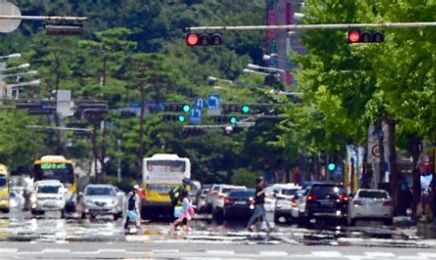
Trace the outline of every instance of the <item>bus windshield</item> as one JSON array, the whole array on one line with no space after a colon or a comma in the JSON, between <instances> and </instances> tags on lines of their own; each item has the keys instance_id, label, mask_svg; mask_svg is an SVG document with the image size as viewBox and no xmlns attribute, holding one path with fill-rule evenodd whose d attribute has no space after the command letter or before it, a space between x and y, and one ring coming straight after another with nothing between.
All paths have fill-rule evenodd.
<instances>
[{"instance_id":1,"label":"bus windshield","mask_svg":"<svg viewBox=\"0 0 436 260\"><path fill-rule=\"evenodd\" d=\"M43 163L39 164L35 164L34 167L35 181L47 179L59 180L62 183L68 188L72 186L74 182L74 173L73 166L68 163Z\"/></svg>"},{"instance_id":2,"label":"bus windshield","mask_svg":"<svg viewBox=\"0 0 436 260\"><path fill-rule=\"evenodd\" d=\"M150 173L184 173L186 170L186 165L185 161L181 160L148 160L147 163L147 171Z\"/></svg>"},{"instance_id":3,"label":"bus windshield","mask_svg":"<svg viewBox=\"0 0 436 260\"><path fill-rule=\"evenodd\" d=\"M7 179L5 175L1 174L0 175L0 187L5 187L7 183Z\"/></svg>"}]
</instances>

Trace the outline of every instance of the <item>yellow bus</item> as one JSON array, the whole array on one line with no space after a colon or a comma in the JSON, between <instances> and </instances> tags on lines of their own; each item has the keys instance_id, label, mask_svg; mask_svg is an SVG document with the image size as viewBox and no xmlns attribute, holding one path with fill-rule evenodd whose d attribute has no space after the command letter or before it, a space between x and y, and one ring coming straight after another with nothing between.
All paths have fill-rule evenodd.
<instances>
[{"instance_id":1,"label":"yellow bus","mask_svg":"<svg viewBox=\"0 0 436 260\"><path fill-rule=\"evenodd\" d=\"M38 160L34 161L32 170L33 174L34 181L47 180L58 180L67 188L65 212L67 213L71 213L76 211L76 206L77 188L76 177L74 173L74 169L75 165L72 160L67 160L64 156L58 155L45 155Z\"/></svg>"},{"instance_id":2,"label":"yellow bus","mask_svg":"<svg viewBox=\"0 0 436 260\"><path fill-rule=\"evenodd\" d=\"M10 202L9 183L9 179L10 175L7 166L0 164L0 211L3 213L9 213L10 209Z\"/></svg>"},{"instance_id":3,"label":"yellow bus","mask_svg":"<svg viewBox=\"0 0 436 260\"><path fill-rule=\"evenodd\" d=\"M181 185L183 178L191 178L191 161L187 158L182 158L175 154L156 154L151 157L145 158L143 160L142 183L142 209L141 218L148 218L155 217L159 215L168 216L172 216L174 209L169 195L169 191L178 185Z\"/></svg>"}]
</instances>

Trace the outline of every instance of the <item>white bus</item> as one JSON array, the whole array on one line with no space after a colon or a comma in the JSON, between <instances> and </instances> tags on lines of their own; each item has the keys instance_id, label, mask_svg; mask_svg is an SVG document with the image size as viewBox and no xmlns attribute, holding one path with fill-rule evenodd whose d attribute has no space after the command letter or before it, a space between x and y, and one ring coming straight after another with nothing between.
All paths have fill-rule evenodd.
<instances>
[{"instance_id":1,"label":"white bus","mask_svg":"<svg viewBox=\"0 0 436 260\"><path fill-rule=\"evenodd\" d=\"M176 186L181 184L183 178L191 178L191 161L187 158L182 158L175 154L156 154L151 157L145 158L143 159L142 182L142 211L141 216L144 218L149 218L161 215L168 216L173 214L173 207L170 200L169 191Z\"/></svg>"}]
</instances>

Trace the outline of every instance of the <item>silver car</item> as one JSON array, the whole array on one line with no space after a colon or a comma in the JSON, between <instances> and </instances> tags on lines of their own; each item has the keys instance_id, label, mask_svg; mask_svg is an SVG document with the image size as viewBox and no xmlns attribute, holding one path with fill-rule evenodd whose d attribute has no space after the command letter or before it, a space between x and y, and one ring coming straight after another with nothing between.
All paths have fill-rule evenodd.
<instances>
[{"instance_id":1,"label":"silver car","mask_svg":"<svg viewBox=\"0 0 436 260\"><path fill-rule=\"evenodd\" d=\"M124 197L117 192L117 188L111 185L101 184L89 184L85 189L83 193L79 193L79 202L78 209L81 214L83 219L89 216L94 219L98 215L112 215L115 221L123 217L124 205Z\"/></svg>"}]
</instances>

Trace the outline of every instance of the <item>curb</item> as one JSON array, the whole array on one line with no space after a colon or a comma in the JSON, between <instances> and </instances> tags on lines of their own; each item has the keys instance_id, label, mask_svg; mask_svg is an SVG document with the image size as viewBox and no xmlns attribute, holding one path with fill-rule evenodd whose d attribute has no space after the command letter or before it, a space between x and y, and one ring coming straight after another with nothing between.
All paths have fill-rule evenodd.
<instances>
[{"instance_id":1,"label":"curb","mask_svg":"<svg viewBox=\"0 0 436 260\"><path fill-rule=\"evenodd\" d=\"M411 247L416 248L436 248L436 241L433 240L423 241L397 240L398 239L373 239L351 238L338 238L337 241L339 245L346 246L355 246L378 247L392 247L407 248Z\"/></svg>"}]
</instances>

